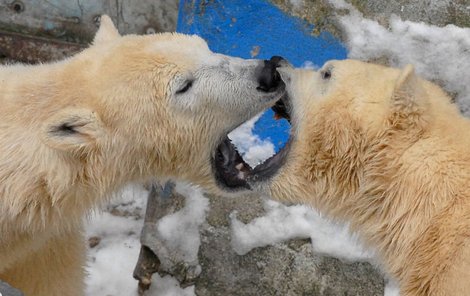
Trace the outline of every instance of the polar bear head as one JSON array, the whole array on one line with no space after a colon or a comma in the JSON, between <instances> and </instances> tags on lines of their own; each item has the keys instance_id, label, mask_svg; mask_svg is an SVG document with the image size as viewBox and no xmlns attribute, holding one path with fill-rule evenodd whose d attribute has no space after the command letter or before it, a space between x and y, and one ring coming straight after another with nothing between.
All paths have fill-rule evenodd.
<instances>
[{"instance_id":1,"label":"polar bear head","mask_svg":"<svg viewBox=\"0 0 470 296\"><path fill-rule=\"evenodd\" d=\"M227 134L239 125L271 105L283 95L285 87L275 70L276 61L246 60L212 52L202 38L175 33L168 33L140 36L134 35L120 36L109 18L104 15L92 46L70 59L51 66L51 87L55 87L55 95L50 98L43 114L42 140L49 148L76 163L86 164L91 174L106 176L109 180L100 182L120 182L128 179L132 180L156 176L171 177L185 180L209 187L218 182L213 173L218 146L225 143Z\"/></svg>"},{"instance_id":2,"label":"polar bear head","mask_svg":"<svg viewBox=\"0 0 470 296\"><path fill-rule=\"evenodd\" d=\"M246 171L245 178L250 187L258 189L279 199L301 201L317 196L329 196L326 191L337 197L325 202L340 202L344 199L350 201L367 175L366 167L373 164L371 157L375 161L385 153L379 151L386 144L396 148L396 153L420 137L429 126L430 117L435 115L435 110L453 112L455 119L459 116L455 106L440 88L416 76L411 65L398 69L351 60L330 61L317 71L287 67L277 68L286 85L288 95L277 102L273 108L278 117L286 117L292 124L290 139L282 150L262 164ZM240 165L235 162L231 170L235 172ZM387 157L396 157L394 153L388 151Z\"/></svg>"}]
</instances>

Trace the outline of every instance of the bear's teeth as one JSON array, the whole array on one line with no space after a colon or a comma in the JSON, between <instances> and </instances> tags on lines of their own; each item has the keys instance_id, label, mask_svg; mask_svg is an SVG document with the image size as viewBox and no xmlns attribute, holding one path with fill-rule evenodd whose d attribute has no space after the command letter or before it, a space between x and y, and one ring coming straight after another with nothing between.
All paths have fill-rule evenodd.
<instances>
[{"instance_id":1,"label":"bear's teeth","mask_svg":"<svg viewBox=\"0 0 470 296\"><path fill-rule=\"evenodd\" d=\"M244 166L243 163L240 163L236 165L235 168L240 171L241 171Z\"/></svg>"},{"instance_id":2,"label":"bear's teeth","mask_svg":"<svg viewBox=\"0 0 470 296\"><path fill-rule=\"evenodd\" d=\"M245 173L241 171L240 170L237 176L237 178L241 179L245 179Z\"/></svg>"}]
</instances>

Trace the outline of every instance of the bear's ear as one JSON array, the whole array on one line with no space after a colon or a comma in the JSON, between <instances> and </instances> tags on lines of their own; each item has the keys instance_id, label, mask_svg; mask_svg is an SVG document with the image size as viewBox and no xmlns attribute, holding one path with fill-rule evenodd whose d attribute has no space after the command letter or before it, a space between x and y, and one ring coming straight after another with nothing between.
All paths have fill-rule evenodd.
<instances>
[{"instance_id":1,"label":"bear's ear","mask_svg":"<svg viewBox=\"0 0 470 296\"><path fill-rule=\"evenodd\" d=\"M42 129L42 139L45 144L52 148L64 151L74 152L92 147L95 142L104 134L105 130L103 125L96 112L83 108L69 108L58 112L45 122Z\"/></svg>"},{"instance_id":2,"label":"bear's ear","mask_svg":"<svg viewBox=\"0 0 470 296\"><path fill-rule=\"evenodd\" d=\"M120 37L120 35L118 31L115 27L111 19L108 15L102 15L100 18L100 26L97 32L94 37L93 44L98 44L108 42Z\"/></svg>"},{"instance_id":3,"label":"bear's ear","mask_svg":"<svg viewBox=\"0 0 470 296\"><path fill-rule=\"evenodd\" d=\"M419 103L419 94L420 96L419 87L419 83L413 66L408 63L401 71L395 84L392 97L392 103L396 108L400 109L405 108L409 108L415 106Z\"/></svg>"},{"instance_id":4,"label":"bear's ear","mask_svg":"<svg viewBox=\"0 0 470 296\"><path fill-rule=\"evenodd\" d=\"M412 65L406 65L401 71L394 86L391 101L391 109L392 121L396 125L402 127L414 125L422 125L426 122L424 114L428 104L428 100L426 99L426 95Z\"/></svg>"}]
</instances>

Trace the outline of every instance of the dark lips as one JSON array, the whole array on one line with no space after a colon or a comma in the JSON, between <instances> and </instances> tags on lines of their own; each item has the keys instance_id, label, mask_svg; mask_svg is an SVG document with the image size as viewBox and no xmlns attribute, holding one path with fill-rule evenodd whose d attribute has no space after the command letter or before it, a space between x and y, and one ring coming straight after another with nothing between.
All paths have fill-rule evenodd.
<instances>
[{"instance_id":1,"label":"dark lips","mask_svg":"<svg viewBox=\"0 0 470 296\"><path fill-rule=\"evenodd\" d=\"M279 169L284 164L290 149L291 143L291 138L280 151L262 163L252 169L243 159L236 148L232 143L230 139L226 136L217 147L212 161L214 174L219 186L228 191L237 191L251 189L250 183L260 182L268 179L275 175ZM284 118L290 122L290 106L287 94L286 94L279 100L278 100L272 108L275 114L276 119Z\"/></svg>"},{"instance_id":2,"label":"dark lips","mask_svg":"<svg viewBox=\"0 0 470 296\"><path fill-rule=\"evenodd\" d=\"M284 118L285 119L290 123L290 106L287 95L286 93L281 99L277 101L273 107L271 108L274 112L275 114L275 118L278 119Z\"/></svg>"}]
</instances>

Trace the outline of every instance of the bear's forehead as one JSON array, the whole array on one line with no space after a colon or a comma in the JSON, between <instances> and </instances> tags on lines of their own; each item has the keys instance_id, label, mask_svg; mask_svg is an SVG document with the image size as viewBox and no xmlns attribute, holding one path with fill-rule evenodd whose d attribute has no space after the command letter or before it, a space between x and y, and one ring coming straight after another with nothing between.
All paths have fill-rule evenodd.
<instances>
[{"instance_id":1,"label":"bear's forehead","mask_svg":"<svg viewBox=\"0 0 470 296\"><path fill-rule=\"evenodd\" d=\"M181 34L173 33L167 33L154 36L146 41L145 49L148 53L153 54L157 54L170 57L173 56L190 56L194 59L202 58L210 56L212 53L209 48L206 42L201 38L195 35L190 36Z\"/></svg>"},{"instance_id":2,"label":"bear's forehead","mask_svg":"<svg viewBox=\"0 0 470 296\"><path fill-rule=\"evenodd\" d=\"M179 68L181 67L190 70L196 70L203 67L207 67L220 65L223 61L220 56L202 48L187 49L187 47L175 48L174 44L159 44L151 47L148 52L150 58L154 59L156 56L160 60L175 65Z\"/></svg>"},{"instance_id":3,"label":"bear's forehead","mask_svg":"<svg viewBox=\"0 0 470 296\"><path fill-rule=\"evenodd\" d=\"M334 60L326 63L324 67L330 67L336 71L340 71L346 74L351 74L362 75L362 79L369 78L379 78L381 79L395 77L400 71L396 69L376 64L361 61L357 60L344 60L340 61ZM361 76L359 76L354 79L361 79Z\"/></svg>"}]
</instances>

